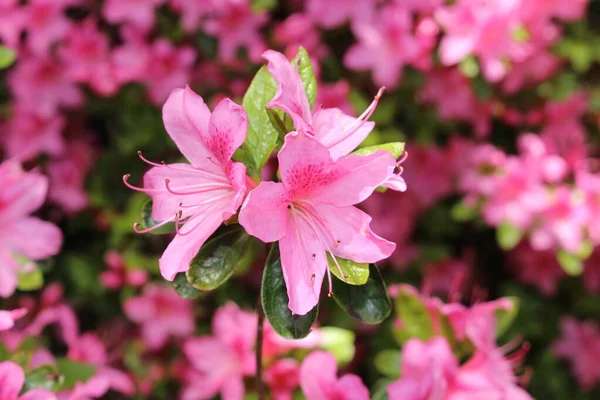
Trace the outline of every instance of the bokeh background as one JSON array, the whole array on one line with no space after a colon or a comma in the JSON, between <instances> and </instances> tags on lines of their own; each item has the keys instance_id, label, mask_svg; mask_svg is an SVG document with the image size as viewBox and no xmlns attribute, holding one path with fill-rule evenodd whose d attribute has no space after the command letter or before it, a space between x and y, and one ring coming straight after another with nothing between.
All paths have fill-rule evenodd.
<instances>
[{"instance_id":1,"label":"bokeh background","mask_svg":"<svg viewBox=\"0 0 600 400\"><path fill-rule=\"evenodd\" d=\"M103 398L175 398L185 384L187 364L180 350L185 337L210 333L210 322L216 309L232 300L248 311L255 307L265 255L257 247L254 260L238 267L234 277L218 289L181 304L172 288L160 279L157 262L170 237L134 234L132 228L147 197L127 189L120 179L128 172L136 184L148 166L137 157L140 149L149 160L174 162L181 157L163 128L160 109L171 89L189 84L211 107L226 96L240 104L252 77L263 63L262 52L271 47L292 58L302 45L310 54L319 82L316 104L359 116L382 85L387 88L372 118L377 127L363 145L405 140L408 157L401 167L409 189L405 193L387 192L371 197L363 206L373 217L372 230L398 244L393 257L379 266L388 285L408 282L426 293L470 304L504 296L518 297L519 313L500 343L516 337L531 348L515 369L532 397L539 399L600 399L600 205L599 122L600 2L589 0L306 0L0 0L0 143L3 160L18 160L25 168L45 175L49 182L47 200L36 215L59 226L65 236L59 254L19 275L19 290L0 299L0 309L27 307L29 312L14 329L2 334L1 359L46 349L57 358L117 369L135 385L135 391L112 389ZM400 349L392 333L394 317L379 326L360 325L323 295L319 325L344 329L329 332L342 369L359 374L375 395L399 372L380 352ZM155 315L143 322L124 307L130 298L140 298L182 311L180 319ZM78 356L64 333L89 334L101 350L101 358ZM169 339L155 347L143 333L153 324L193 324L187 332L168 332ZM154 299L152 290L164 290L163 299Z\"/></svg>"}]
</instances>

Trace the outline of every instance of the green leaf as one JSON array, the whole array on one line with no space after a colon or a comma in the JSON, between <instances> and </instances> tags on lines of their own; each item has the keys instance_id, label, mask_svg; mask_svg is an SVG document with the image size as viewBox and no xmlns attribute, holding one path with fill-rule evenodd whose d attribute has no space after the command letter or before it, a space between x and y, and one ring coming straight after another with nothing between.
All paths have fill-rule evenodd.
<instances>
[{"instance_id":1,"label":"green leaf","mask_svg":"<svg viewBox=\"0 0 600 400\"><path fill-rule=\"evenodd\" d=\"M380 273L375 264L370 264L369 269L369 278L365 284L360 286L347 284L337 279L333 279L333 297L337 304L351 316L358 320L368 324L377 324L381 322L391 314L391 301L389 298L385 284L381 277Z\"/></svg>"},{"instance_id":2,"label":"green leaf","mask_svg":"<svg viewBox=\"0 0 600 400\"><path fill-rule=\"evenodd\" d=\"M157 221L152 218L152 207L153 205L152 200L147 200L143 205L141 211L141 221L138 229L142 230L150 228L158 225L161 221ZM148 232L152 234L159 235L175 232L175 223L168 223L158 228Z\"/></svg>"},{"instance_id":3,"label":"green leaf","mask_svg":"<svg viewBox=\"0 0 600 400\"><path fill-rule=\"evenodd\" d=\"M319 347L332 353L335 357L339 365L343 365L349 363L354 358L355 352L355 346L354 344L356 336L352 331L336 327L323 327L319 329L320 337L320 342Z\"/></svg>"},{"instance_id":4,"label":"green leaf","mask_svg":"<svg viewBox=\"0 0 600 400\"><path fill-rule=\"evenodd\" d=\"M42 365L27 373L25 380L24 389L26 391L37 389L46 389L52 391L57 391L64 382L64 377L58 373L57 367L54 365Z\"/></svg>"},{"instance_id":5,"label":"green leaf","mask_svg":"<svg viewBox=\"0 0 600 400\"><path fill-rule=\"evenodd\" d=\"M573 276L579 276L583 271L584 266L582 260L576 255L568 252L564 250L559 250L557 254L557 259L560 265L567 274Z\"/></svg>"},{"instance_id":6,"label":"green leaf","mask_svg":"<svg viewBox=\"0 0 600 400\"><path fill-rule=\"evenodd\" d=\"M271 109L267 109L267 114L274 128L278 131L279 135L279 139L283 142L286 134L290 131L285 125L284 121L281 119L280 114L277 110Z\"/></svg>"},{"instance_id":7,"label":"green leaf","mask_svg":"<svg viewBox=\"0 0 600 400\"><path fill-rule=\"evenodd\" d=\"M387 377L393 379L398 379L400 376L401 354L402 353L398 350L387 349L380 352L376 355L374 361L374 365L378 372Z\"/></svg>"},{"instance_id":8,"label":"green leaf","mask_svg":"<svg viewBox=\"0 0 600 400\"><path fill-rule=\"evenodd\" d=\"M479 65L477 59L473 56L469 56L461 61L459 65L459 70L465 77L469 78L473 78L477 76L480 72Z\"/></svg>"},{"instance_id":9,"label":"green leaf","mask_svg":"<svg viewBox=\"0 0 600 400\"><path fill-rule=\"evenodd\" d=\"M240 261L243 257L252 239L238 224L234 228L230 229L224 233L215 237L204 244L196 256L190 263L190 268L186 273L188 282L195 288L201 290L211 290L215 289L224 283L231 277Z\"/></svg>"},{"instance_id":10,"label":"green leaf","mask_svg":"<svg viewBox=\"0 0 600 400\"><path fill-rule=\"evenodd\" d=\"M278 132L271 122L266 110L266 106L276 94L277 84L275 80L264 65L259 70L252 81L243 99L243 105L248 117L248 133L245 141L242 147L247 154L252 163L251 167L257 172L264 166L276 145L278 137Z\"/></svg>"},{"instance_id":11,"label":"green leaf","mask_svg":"<svg viewBox=\"0 0 600 400\"><path fill-rule=\"evenodd\" d=\"M458 222L466 222L471 221L477 218L478 214L476 207L469 207L462 202L458 202L452 207L450 211L452 219Z\"/></svg>"},{"instance_id":12,"label":"green leaf","mask_svg":"<svg viewBox=\"0 0 600 400\"><path fill-rule=\"evenodd\" d=\"M329 270L339 279L350 285L362 285L367 282L369 275L369 263L357 263L353 261L339 258L336 257L337 262L345 277L341 275L337 265L336 265L334 260L328 253Z\"/></svg>"},{"instance_id":13,"label":"green leaf","mask_svg":"<svg viewBox=\"0 0 600 400\"><path fill-rule=\"evenodd\" d=\"M311 328L317 317L318 313L318 305L305 315L294 315L288 307L289 298L288 297L282 270L278 244L273 244L272 248L266 262L265 268L263 274L261 290L261 297L262 305L265 315L275 331L282 337L290 339L300 339L307 336L310 332Z\"/></svg>"},{"instance_id":14,"label":"green leaf","mask_svg":"<svg viewBox=\"0 0 600 400\"><path fill-rule=\"evenodd\" d=\"M400 290L395 302L395 308L401 322L401 326L394 329L394 335L400 344L402 344L409 339L413 338L417 338L425 341L429 339L433 336L434 332L433 322L426 306L424 302L419 298L418 294L404 288Z\"/></svg>"},{"instance_id":15,"label":"green leaf","mask_svg":"<svg viewBox=\"0 0 600 400\"><path fill-rule=\"evenodd\" d=\"M270 11L277 7L278 5L278 0L252 0L252 8L253 12Z\"/></svg>"},{"instance_id":16,"label":"green leaf","mask_svg":"<svg viewBox=\"0 0 600 400\"><path fill-rule=\"evenodd\" d=\"M508 310L504 309L498 309L495 313L497 326L496 331L496 336L499 337L508 330L508 329L514 321L519 311L520 305L520 299L515 296L511 296L507 298L509 298L513 304L512 308Z\"/></svg>"},{"instance_id":17,"label":"green leaf","mask_svg":"<svg viewBox=\"0 0 600 400\"><path fill-rule=\"evenodd\" d=\"M309 56L305 48L300 46L297 54L292 61L292 63L297 69L300 76L311 108L314 106L316 100L317 88L317 82L313 67Z\"/></svg>"},{"instance_id":18,"label":"green leaf","mask_svg":"<svg viewBox=\"0 0 600 400\"><path fill-rule=\"evenodd\" d=\"M515 226L507 222L504 222L498 226L496 233L498 243L501 249L507 251L513 249L521 240L523 236L523 232Z\"/></svg>"},{"instance_id":19,"label":"green leaf","mask_svg":"<svg viewBox=\"0 0 600 400\"><path fill-rule=\"evenodd\" d=\"M44 284L44 279L43 274L39 268L35 264L35 268L28 272L19 274L18 279L18 283L17 288L22 291L34 291L40 289Z\"/></svg>"},{"instance_id":20,"label":"green leaf","mask_svg":"<svg viewBox=\"0 0 600 400\"><path fill-rule=\"evenodd\" d=\"M370 146L361 148L357 150L352 153L354 155L368 155L373 153L379 150L384 150L389 152L396 158L400 157L404 151L405 147L405 142L392 142L390 143Z\"/></svg>"},{"instance_id":21,"label":"green leaf","mask_svg":"<svg viewBox=\"0 0 600 400\"><path fill-rule=\"evenodd\" d=\"M200 296L201 292L193 286L190 283L187 278L185 273L178 273L175 277L173 281L173 286L179 296L185 299L194 299Z\"/></svg>"},{"instance_id":22,"label":"green leaf","mask_svg":"<svg viewBox=\"0 0 600 400\"><path fill-rule=\"evenodd\" d=\"M57 358L56 361L59 373L64 376L64 381L61 387L63 389L70 389L74 387L77 382L85 382L93 376L96 372L96 368L94 365L72 361L66 358Z\"/></svg>"},{"instance_id":23,"label":"green leaf","mask_svg":"<svg viewBox=\"0 0 600 400\"><path fill-rule=\"evenodd\" d=\"M12 65L16 58L16 53L13 49L0 45L0 70L3 69L7 68L11 65Z\"/></svg>"}]
</instances>

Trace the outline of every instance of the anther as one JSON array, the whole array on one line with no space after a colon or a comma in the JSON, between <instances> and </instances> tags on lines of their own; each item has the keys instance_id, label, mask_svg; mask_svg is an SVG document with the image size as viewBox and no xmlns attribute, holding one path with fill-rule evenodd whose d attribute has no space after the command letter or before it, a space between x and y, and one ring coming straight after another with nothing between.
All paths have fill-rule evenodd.
<instances>
[{"instance_id":1,"label":"anther","mask_svg":"<svg viewBox=\"0 0 600 400\"><path fill-rule=\"evenodd\" d=\"M332 297L333 296L333 292L331 290L328 294L328 297Z\"/></svg>"}]
</instances>

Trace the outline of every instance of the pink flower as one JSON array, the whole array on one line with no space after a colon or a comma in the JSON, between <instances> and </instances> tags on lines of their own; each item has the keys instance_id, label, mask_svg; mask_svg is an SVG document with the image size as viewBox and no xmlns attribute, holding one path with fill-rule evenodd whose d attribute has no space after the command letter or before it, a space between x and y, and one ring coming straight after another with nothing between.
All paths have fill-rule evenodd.
<instances>
[{"instance_id":1,"label":"pink flower","mask_svg":"<svg viewBox=\"0 0 600 400\"><path fill-rule=\"evenodd\" d=\"M395 245L374 234L369 227L371 218L353 205L365 200L387 176L389 167L396 162L388 152L380 151L367 156L349 156L333 161L327 149L313 138L303 133L292 132L286 136L285 142L278 156L282 183L263 182L249 194L240 212L239 221L248 233L265 242L279 241L281 260L289 298L289 307L294 314L304 315L317 304L324 275L328 269L327 254L359 262L375 262L388 257L394 251Z\"/></svg>"},{"instance_id":2,"label":"pink flower","mask_svg":"<svg viewBox=\"0 0 600 400\"><path fill-rule=\"evenodd\" d=\"M60 50L60 56L64 63L67 67L69 76L75 81L89 84L98 93L105 96L110 96L115 95L118 89L118 84L115 71L111 59L109 37L97 29L97 22L93 19L89 18L72 28L69 35L64 42Z\"/></svg>"},{"instance_id":3,"label":"pink flower","mask_svg":"<svg viewBox=\"0 0 600 400\"><path fill-rule=\"evenodd\" d=\"M21 160L27 160L35 157L42 153L46 153L52 156L59 156L63 154L65 150L65 142L62 136L62 131L65 125L65 119L59 114L52 115L46 117L37 115L31 110L18 105L14 108L12 118L8 121L4 143L8 158L17 158Z\"/></svg>"},{"instance_id":4,"label":"pink flower","mask_svg":"<svg viewBox=\"0 0 600 400\"><path fill-rule=\"evenodd\" d=\"M263 358L267 363L272 360L276 359L277 357L285 354L297 349L311 349L320 345L323 339L321 333L318 329L313 327L309 335L304 338L293 340L284 338L277 334L270 324L266 320L263 330Z\"/></svg>"},{"instance_id":5,"label":"pink flower","mask_svg":"<svg viewBox=\"0 0 600 400\"><path fill-rule=\"evenodd\" d=\"M592 294L596 294L600 293L600 251L597 247L592 254L585 262L585 268L583 274L583 283L587 291Z\"/></svg>"},{"instance_id":6,"label":"pink flower","mask_svg":"<svg viewBox=\"0 0 600 400\"><path fill-rule=\"evenodd\" d=\"M300 366L295 359L286 358L278 360L266 369L264 377L265 383L269 386L274 400L291 400L295 389L300 385Z\"/></svg>"},{"instance_id":7,"label":"pink flower","mask_svg":"<svg viewBox=\"0 0 600 400\"><path fill-rule=\"evenodd\" d=\"M31 0L23 9L23 17L28 35L27 37L29 46L36 54L42 55L48 52L50 45L66 37L72 24L64 13L67 6L77 0Z\"/></svg>"},{"instance_id":8,"label":"pink flower","mask_svg":"<svg viewBox=\"0 0 600 400\"><path fill-rule=\"evenodd\" d=\"M244 398L244 377L255 375L255 362L253 348L255 341L257 319L255 314L242 311L235 303L230 302L216 311L212 323L212 336L200 337L187 339L183 346L183 351L193 367L189 372L189 385L183 390L182 400L196 400L209 399L220 393L224 400L240 400Z\"/></svg>"},{"instance_id":9,"label":"pink flower","mask_svg":"<svg viewBox=\"0 0 600 400\"><path fill-rule=\"evenodd\" d=\"M184 29L189 32L194 32L199 29L203 18L209 15L215 8L212 1L184 0L170 0L169 5L177 12L181 15L181 23Z\"/></svg>"},{"instance_id":10,"label":"pink flower","mask_svg":"<svg viewBox=\"0 0 600 400\"><path fill-rule=\"evenodd\" d=\"M99 278L103 285L108 288L113 290L122 288L123 286L128 285L135 287L139 287L145 284L148 280L148 275L145 270L138 268L127 268L125 262L119 253L113 250L112 250L105 253L104 259L105 263L108 267L108 270L101 273Z\"/></svg>"},{"instance_id":11,"label":"pink flower","mask_svg":"<svg viewBox=\"0 0 600 400\"><path fill-rule=\"evenodd\" d=\"M597 361L600 356L600 329L597 324L591 321L578 321L571 317L564 317L560 322L561 338L553 344L553 352L558 356L565 359L570 362L572 371L582 388L587 389L591 389L600 382L600 370Z\"/></svg>"},{"instance_id":12,"label":"pink flower","mask_svg":"<svg viewBox=\"0 0 600 400\"><path fill-rule=\"evenodd\" d=\"M402 352L401 379L387 387L388 395L390 400L440 400L445 399L449 384L454 378L458 369L458 362L445 338L434 338L426 343L418 339L411 339L404 344Z\"/></svg>"},{"instance_id":13,"label":"pink flower","mask_svg":"<svg viewBox=\"0 0 600 400\"><path fill-rule=\"evenodd\" d=\"M334 356L330 353L323 351L314 351L305 358L302 364L300 372L300 385L304 394L308 400L365 400L369 399L369 392L367 388L363 383L359 376L352 374L347 374L338 379L337 376L337 364Z\"/></svg>"},{"instance_id":14,"label":"pink flower","mask_svg":"<svg viewBox=\"0 0 600 400\"><path fill-rule=\"evenodd\" d=\"M373 80L377 85L394 87L398 84L401 77L402 67L414 60L420 51L419 43L412 33L412 16L407 10L394 6L389 6L379 11L378 15L370 20L362 20L352 24L352 29L357 39L357 44L351 47L344 57L344 65L353 70L371 70L373 74Z\"/></svg>"},{"instance_id":15,"label":"pink flower","mask_svg":"<svg viewBox=\"0 0 600 400\"><path fill-rule=\"evenodd\" d=\"M83 140L72 140L64 158L56 159L51 160L48 166L48 173L50 181L50 186L48 196L49 200L54 203L60 205L65 212L70 215L75 214L86 208L89 202L88 195L85 189L85 181L96 157L94 149Z\"/></svg>"},{"instance_id":16,"label":"pink flower","mask_svg":"<svg viewBox=\"0 0 600 400\"><path fill-rule=\"evenodd\" d=\"M320 33L314 24L314 22L309 15L301 13L296 13L291 15L285 20L275 27L275 37L278 42L286 46L286 55L292 55L296 54L300 46L304 47L311 56L319 59L328 53L328 49L322 42ZM319 86L319 91L321 90L321 86Z\"/></svg>"},{"instance_id":17,"label":"pink flower","mask_svg":"<svg viewBox=\"0 0 600 400\"><path fill-rule=\"evenodd\" d=\"M0 0L0 40L7 46L13 48L17 48L19 44L19 38L24 24L23 11L19 4L20 0Z\"/></svg>"},{"instance_id":18,"label":"pink flower","mask_svg":"<svg viewBox=\"0 0 600 400\"><path fill-rule=\"evenodd\" d=\"M261 35L260 30L268 20L269 16L265 13L256 13L253 11L249 0L221 0L214 3L214 12L205 24L205 29L208 34L219 37L218 48L219 58L226 64L232 63L235 59L236 51L240 48L245 48L251 61L259 62L261 54L265 51L266 47Z\"/></svg>"},{"instance_id":19,"label":"pink flower","mask_svg":"<svg viewBox=\"0 0 600 400\"><path fill-rule=\"evenodd\" d=\"M142 81L146 86L151 101L157 105L161 104L166 100L173 89L184 86L189 81L190 75L190 69L194 63L197 55L194 49L188 46L184 46L177 48L170 42L165 39L158 39L152 45L150 49L150 56L144 72L142 76ZM143 50L138 49L139 53Z\"/></svg>"},{"instance_id":20,"label":"pink flower","mask_svg":"<svg viewBox=\"0 0 600 400\"><path fill-rule=\"evenodd\" d=\"M143 33L131 26L124 26L119 30L124 42L122 45L113 48L111 52L112 62L116 79L121 84L137 81L143 81L145 72L149 67L152 56L153 49L149 46ZM166 98L167 93L163 96ZM158 97L162 94L157 94Z\"/></svg>"},{"instance_id":21,"label":"pink flower","mask_svg":"<svg viewBox=\"0 0 600 400\"><path fill-rule=\"evenodd\" d=\"M317 98L315 103L319 105L322 109L337 108L341 110L345 114L350 116L355 115L354 106L349 102L350 90L350 86L348 82L341 79L340 81L333 83L322 82L318 85Z\"/></svg>"},{"instance_id":22,"label":"pink flower","mask_svg":"<svg viewBox=\"0 0 600 400\"><path fill-rule=\"evenodd\" d=\"M65 344L69 345L79 336L79 329L77 317L73 309L69 306L65 304L57 304L42 309L31 323L24 331L25 337L30 336L40 336L44 330L46 328L51 325L57 325L59 336Z\"/></svg>"},{"instance_id":23,"label":"pink flower","mask_svg":"<svg viewBox=\"0 0 600 400\"><path fill-rule=\"evenodd\" d=\"M0 164L0 185L3 189L0 194L0 250L0 297L9 297L16 289L19 273L30 267L23 263L22 257L32 260L40 260L56 255L62 244L62 232L53 224L29 215L40 207L44 203L48 187L47 178L37 172L24 172L19 164L10 160Z\"/></svg>"},{"instance_id":24,"label":"pink flower","mask_svg":"<svg viewBox=\"0 0 600 400\"><path fill-rule=\"evenodd\" d=\"M27 309L23 308L21 308L8 311L0 310L0 331L10 330L14 325L16 320L20 319L27 313Z\"/></svg>"},{"instance_id":25,"label":"pink flower","mask_svg":"<svg viewBox=\"0 0 600 400\"><path fill-rule=\"evenodd\" d=\"M46 56L40 58L24 55L15 66L8 78L8 84L17 103L25 110L47 118L57 114L60 107L73 108L80 106L83 101L83 96L81 91L69 77L64 65Z\"/></svg>"},{"instance_id":26,"label":"pink flower","mask_svg":"<svg viewBox=\"0 0 600 400\"><path fill-rule=\"evenodd\" d=\"M158 350L165 345L169 337L182 338L192 333L194 326L194 320L192 310L192 303L178 296L176 292L171 288L162 287L157 285L149 285L144 288L143 294L129 299L124 303L124 311L128 318L141 326L141 336L150 350Z\"/></svg>"},{"instance_id":27,"label":"pink flower","mask_svg":"<svg viewBox=\"0 0 600 400\"><path fill-rule=\"evenodd\" d=\"M567 276L556 259L556 255L554 250L535 250L527 243L523 243L516 247L510 254L510 263L511 269L520 282L533 285L545 296L550 296L556 293L557 287L560 281Z\"/></svg>"},{"instance_id":28,"label":"pink flower","mask_svg":"<svg viewBox=\"0 0 600 400\"><path fill-rule=\"evenodd\" d=\"M143 30L149 30L154 24L155 17L154 12L157 7L163 4L166 0L107 0L103 9L103 17L109 22L114 24L121 23L129 23Z\"/></svg>"},{"instance_id":29,"label":"pink flower","mask_svg":"<svg viewBox=\"0 0 600 400\"><path fill-rule=\"evenodd\" d=\"M177 273L187 271L190 262L203 244L216 230L222 223L236 213L244 198L246 191L246 167L241 163L232 162L231 158L234 152L244 141L247 133L247 117L242 107L227 99L222 100L215 108L212 114L201 98L189 88L173 90L163 108L163 120L167 131L182 153L192 164L180 164L163 165L151 163L154 167L144 175L144 189L136 188L127 183L128 174L124 177L126 185L134 189L147 193L153 200L152 216L156 221L176 222L177 234L165 251L159 262L161 273L166 280L173 280Z\"/></svg>"},{"instance_id":30,"label":"pink flower","mask_svg":"<svg viewBox=\"0 0 600 400\"><path fill-rule=\"evenodd\" d=\"M43 389L38 389L30 390L22 396L19 396L25 382L25 375L21 367L17 364L11 361L5 361L0 364L0 399L5 400L56 400L56 396L50 391Z\"/></svg>"},{"instance_id":31,"label":"pink flower","mask_svg":"<svg viewBox=\"0 0 600 400\"><path fill-rule=\"evenodd\" d=\"M326 28L334 28L343 24L348 21L354 22L368 19L373 15L375 7L375 0L331 0L327 1L315 0L308 0L306 3L306 11L313 21Z\"/></svg>"}]
</instances>

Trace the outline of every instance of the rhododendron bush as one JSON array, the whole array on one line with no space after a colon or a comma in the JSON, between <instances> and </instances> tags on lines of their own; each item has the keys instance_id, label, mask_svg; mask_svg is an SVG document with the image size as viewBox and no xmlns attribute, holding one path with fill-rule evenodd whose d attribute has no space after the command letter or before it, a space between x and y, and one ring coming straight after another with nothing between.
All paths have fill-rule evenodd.
<instances>
[{"instance_id":1,"label":"rhododendron bush","mask_svg":"<svg viewBox=\"0 0 600 400\"><path fill-rule=\"evenodd\" d=\"M0 0L0 400L168 399L459 400L600 399L600 85L596 79L600 58L600 3L581 0Z\"/></svg>"}]
</instances>

